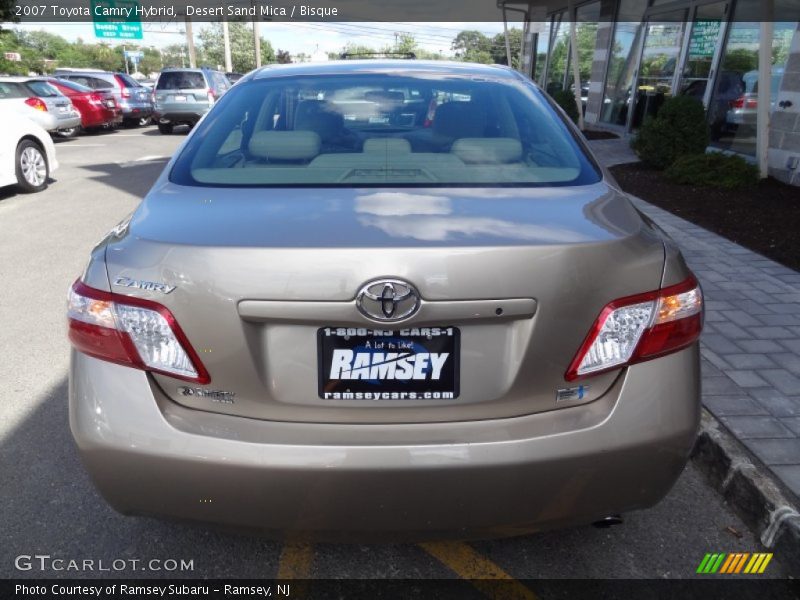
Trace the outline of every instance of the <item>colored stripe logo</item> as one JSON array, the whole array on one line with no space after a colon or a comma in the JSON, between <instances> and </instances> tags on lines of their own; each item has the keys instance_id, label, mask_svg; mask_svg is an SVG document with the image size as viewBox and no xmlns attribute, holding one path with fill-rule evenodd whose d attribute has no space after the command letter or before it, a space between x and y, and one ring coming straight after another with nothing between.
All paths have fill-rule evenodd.
<instances>
[{"instance_id":1,"label":"colored stripe logo","mask_svg":"<svg viewBox=\"0 0 800 600\"><path fill-rule=\"evenodd\" d=\"M696 573L701 574L762 574L766 569L774 554L772 553L707 553L704 557L697 569Z\"/></svg>"}]
</instances>

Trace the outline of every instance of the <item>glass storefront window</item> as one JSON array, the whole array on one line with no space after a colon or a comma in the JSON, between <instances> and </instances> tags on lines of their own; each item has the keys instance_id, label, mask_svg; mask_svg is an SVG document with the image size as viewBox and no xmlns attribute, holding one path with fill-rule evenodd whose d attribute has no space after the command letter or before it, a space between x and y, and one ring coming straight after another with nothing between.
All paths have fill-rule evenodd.
<instances>
[{"instance_id":1,"label":"glass storefront window","mask_svg":"<svg viewBox=\"0 0 800 600\"><path fill-rule=\"evenodd\" d=\"M639 38L642 28L640 23L648 3L648 0L621 0L609 56L603 102L600 120L609 124L622 126L626 124L631 101L631 93L637 60L636 50L639 46Z\"/></svg>"},{"instance_id":2,"label":"glass storefront window","mask_svg":"<svg viewBox=\"0 0 800 600\"><path fill-rule=\"evenodd\" d=\"M598 25L601 7L599 1L577 7L576 12L576 34L578 53L578 60L581 86L580 95L584 111L587 105L593 63L597 40ZM568 78L571 88L574 87L570 62Z\"/></svg>"},{"instance_id":3,"label":"glass storefront window","mask_svg":"<svg viewBox=\"0 0 800 600\"><path fill-rule=\"evenodd\" d=\"M536 54L535 71L532 78L544 88L544 77L549 45L551 28L551 21L547 21L546 23L542 23L537 38Z\"/></svg>"},{"instance_id":4,"label":"glass storefront window","mask_svg":"<svg viewBox=\"0 0 800 600\"><path fill-rule=\"evenodd\" d=\"M737 6L737 19L731 23L713 94L709 104L709 121L712 132L712 145L723 149L754 156L756 152L756 123L758 104L759 76L758 69L760 40L760 24L757 20L760 7L760 0L741 0ZM797 23L775 22L772 43L772 68L770 84L773 111L780 87ZM750 18L754 21L744 21Z\"/></svg>"},{"instance_id":5,"label":"glass storefront window","mask_svg":"<svg viewBox=\"0 0 800 600\"><path fill-rule=\"evenodd\" d=\"M551 36L551 43L547 73L546 90L551 95L559 91L564 89L564 83L569 60L570 23L567 19L567 12L555 14Z\"/></svg>"}]
</instances>

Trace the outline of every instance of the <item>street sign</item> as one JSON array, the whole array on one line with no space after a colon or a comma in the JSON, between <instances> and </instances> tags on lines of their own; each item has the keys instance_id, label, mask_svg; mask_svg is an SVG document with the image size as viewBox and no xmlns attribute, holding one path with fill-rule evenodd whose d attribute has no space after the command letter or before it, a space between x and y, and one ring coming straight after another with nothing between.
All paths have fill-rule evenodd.
<instances>
[{"instance_id":1,"label":"street sign","mask_svg":"<svg viewBox=\"0 0 800 600\"><path fill-rule=\"evenodd\" d=\"M142 59L144 55L143 51L137 50L124 50L124 56L129 59L136 60Z\"/></svg>"},{"instance_id":2,"label":"street sign","mask_svg":"<svg viewBox=\"0 0 800 600\"><path fill-rule=\"evenodd\" d=\"M94 24L95 36L99 38L111 39L143 39L141 22L137 20L136 11L140 5L139 0L92 0L91 4Z\"/></svg>"}]
</instances>

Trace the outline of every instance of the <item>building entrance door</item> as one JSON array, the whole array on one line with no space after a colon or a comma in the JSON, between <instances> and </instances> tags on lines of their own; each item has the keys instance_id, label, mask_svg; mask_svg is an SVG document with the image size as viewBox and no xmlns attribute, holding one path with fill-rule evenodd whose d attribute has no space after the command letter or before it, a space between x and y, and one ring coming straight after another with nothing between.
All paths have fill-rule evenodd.
<instances>
[{"instance_id":1,"label":"building entrance door","mask_svg":"<svg viewBox=\"0 0 800 600\"><path fill-rule=\"evenodd\" d=\"M653 14L646 20L644 38L636 83L633 96L634 109L629 116L631 129L637 129L647 115L655 115L665 99L676 93L682 60L685 30L689 24L686 23L687 9L678 9L667 13Z\"/></svg>"}]
</instances>

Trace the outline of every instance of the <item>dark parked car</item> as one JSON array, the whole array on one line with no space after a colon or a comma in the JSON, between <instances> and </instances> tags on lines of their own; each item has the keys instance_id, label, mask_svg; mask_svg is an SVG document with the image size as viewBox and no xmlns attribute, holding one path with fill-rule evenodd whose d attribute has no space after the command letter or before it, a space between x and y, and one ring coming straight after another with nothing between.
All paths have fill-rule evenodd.
<instances>
[{"instance_id":1,"label":"dark parked car","mask_svg":"<svg viewBox=\"0 0 800 600\"><path fill-rule=\"evenodd\" d=\"M125 73L85 69L72 69L60 68L55 70L55 76L61 79L65 79L96 90L109 90L113 92L116 102L122 112L123 122L127 125L143 125L148 122L153 112L153 104L150 90Z\"/></svg>"}]
</instances>

